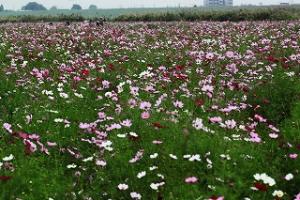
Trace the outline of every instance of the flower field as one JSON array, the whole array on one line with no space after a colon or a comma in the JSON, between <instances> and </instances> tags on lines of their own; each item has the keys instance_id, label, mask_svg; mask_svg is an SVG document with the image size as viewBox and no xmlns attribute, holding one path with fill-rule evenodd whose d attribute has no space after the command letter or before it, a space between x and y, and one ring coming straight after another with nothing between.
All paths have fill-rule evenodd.
<instances>
[{"instance_id":1,"label":"flower field","mask_svg":"<svg viewBox=\"0 0 300 200\"><path fill-rule=\"evenodd\" d=\"M0 200L70 200L74 199L95 200L125 200L129 199L162 200L271 200L300 200L300 21L285 22L205 22L147 23L108 23L102 28L85 23L75 23L68 26L62 23L48 24L44 23L0 24Z\"/></svg>"}]
</instances>

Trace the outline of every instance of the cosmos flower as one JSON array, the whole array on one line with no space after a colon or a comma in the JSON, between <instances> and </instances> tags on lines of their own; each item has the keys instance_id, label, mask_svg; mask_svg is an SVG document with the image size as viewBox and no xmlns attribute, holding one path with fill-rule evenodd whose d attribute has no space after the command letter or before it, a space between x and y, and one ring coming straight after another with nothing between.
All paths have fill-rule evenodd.
<instances>
[{"instance_id":1,"label":"cosmos flower","mask_svg":"<svg viewBox=\"0 0 300 200\"><path fill-rule=\"evenodd\" d=\"M12 133L12 125L8 123L5 123L4 122L3 127L7 132Z\"/></svg>"},{"instance_id":2,"label":"cosmos flower","mask_svg":"<svg viewBox=\"0 0 300 200\"><path fill-rule=\"evenodd\" d=\"M300 193L296 195L294 200L300 200Z\"/></svg>"},{"instance_id":3,"label":"cosmos flower","mask_svg":"<svg viewBox=\"0 0 300 200\"><path fill-rule=\"evenodd\" d=\"M228 129L234 129L236 126L237 125L235 120L231 119L233 120L227 120L226 119L225 124Z\"/></svg>"},{"instance_id":4,"label":"cosmos flower","mask_svg":"<svg viewBox=\"0 0 300 200\"><path fill-rule=\"evenodd\" d=\"M142 112L141 114L141 118L144 119L149 119L150 117L150 113L148 112Z\"/></svg>"},{"instance_id":5,"label":"cosmos flower","mask_svg":"<svg viewBox=\"0 0 300 200\"><path fill-rule=\"evenodd\" d=\"M185 183L192 184L197 183L198 182L198 178L193 176L192 177L188 177L185 179Z\"/></svg>"},{"instance_id":6,"label":"cosmos flower","mask_svg":"<svg viewBox=\"0 0 300 200\"><path fill-rule=\"evenodd\" d=\"M140 194L136 192L131 192L130 195L131 198L137 200L141 200L142 198L141 194Z\"/></svg>"},{"instance_id":7,"label":"cosmos flower","mask_svg":"<svg viewBox=\"0 0 300 200\"><path fill-rule=\"evenodd\" d=\"M260 174L255 174L254 177L256 181L261 181L265 184L270 186L274 186L276 183L274 179L266 174L267 173L264 173Z\"/></svg>"},{"instance_id":8,"label":"cosmos flower","mask_svg":"<svg viewBox=\"0 0 300 200\"><path fill-rule=\"evenodd\" d=\"M143 172L139 172L137 175L137 178L141 179L142 178L145 176L146 176L146 171L141 171Z\"/></svg>"},{"instance_id":9,"label":"cosmos flower","mask_svg":"<svg viewBox=\"0 0 300 200\"><path fill-rule=\"evenodd\" d=\"M130 187L128 185L124 183L120 183L117 187L119 188L117 189L124 191L128 189Z\"/></svg>"},{"instance_id":10,"label":"cosmos flower","mask_svg":"<svg viewBox=\"0 0 300 200\"><path fill-rule=\"evenodd\" d=\"M2 159L4 162L8 162L14 159L14 157L11 153L9 156L2 158Z\"/></svg>"},{"instance_id":11,"label":"cosmos flower","mask_svg":"<svg viewBox=\"0 0 300 200\"><path fill-rule=\"evenodd\" d=\"M280 190L276 190L271 194L275 197L282 198L284 195L284 193Z\"/></svg>"},{"instance_id":12,"label":"cosmos flower","mask_svg":"<svg viewBox=\"0 0 300 200\"><path fill-rule=\"evenodd\" d=\"M292 159L297 159L298 155L299 154L294 153L293 154L289 154L289 157Z\"/></svg>"},{"instance_id":13,"label":"cosmos flower","mask_svg":"<svg viewBox=\"0 0 300 200\"><path fill-rule=\"evenodd\" d=\"M293 179L294 177L294 175L290 173L285 176L285 180L289 181Z\"/></svg>"},{"instance_id":14,"label":"cosmos flower","mask_svg":"<svg viewBox=\"0 0 300 200\"><path fill-rule=\"evenodd\" d=\"M140 109L148 111L146 110L149 110L151 107L151 103L149 102L143 101L145 102L141 102L140 105Z\"/></svg>"}]
</instances>

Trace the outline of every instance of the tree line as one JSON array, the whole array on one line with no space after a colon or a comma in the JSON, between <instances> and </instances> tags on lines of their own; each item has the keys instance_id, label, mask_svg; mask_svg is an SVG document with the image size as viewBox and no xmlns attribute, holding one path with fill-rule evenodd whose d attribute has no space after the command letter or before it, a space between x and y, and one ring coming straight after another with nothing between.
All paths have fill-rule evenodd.
<instances>
[{"instance_id":1,"label":"tree line","mask_svg":"<svg viewBox=\"0 0 300 200\"><path fill-rule=\"evenodd\" d=\"M22 7L21 10L28 11L42 11L49 10L42 4L40 4L36 2L29 2L29 3ZM78 4L73 4L73 7L72 5L71 10L82 10L83 8ZM98 9L96 5L90 5L89 8L90 10L94 10ZM5 10L3 5L0 5L0 12ZM59 9L55 6L54 6L49 9L50 10L57 10Z\"/></svg>"}]
</instances>

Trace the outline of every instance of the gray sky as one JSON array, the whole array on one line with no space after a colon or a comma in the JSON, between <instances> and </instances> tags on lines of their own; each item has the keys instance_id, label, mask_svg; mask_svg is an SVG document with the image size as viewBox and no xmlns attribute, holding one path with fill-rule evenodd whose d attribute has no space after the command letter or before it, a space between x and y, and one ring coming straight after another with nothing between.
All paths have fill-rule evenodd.
<instances>
[{"instance_id":1,"label":"gray sky","mask_svg":"<svg viewBox=\"0 0 300 200\"><path fill-rule=\"evenodd\" d=\"M70 8L74 3L79 4L86 9L90 4L94 4L101 8L112 8L143 7L154 7L177 6L180 4L182 6L203 5L203 0L0 0L0 4L3 4L6 9L12 9L16 10L19 9L27 3L31 1L35 1L44 5L48 8L55 5L60 8ZM251 3L252 4L259 4L261 1L264 5L271 4L278 4L281 2L300 3L300 0L234 0L235 5L247 4Z\"/></svg>"}]
</instances>

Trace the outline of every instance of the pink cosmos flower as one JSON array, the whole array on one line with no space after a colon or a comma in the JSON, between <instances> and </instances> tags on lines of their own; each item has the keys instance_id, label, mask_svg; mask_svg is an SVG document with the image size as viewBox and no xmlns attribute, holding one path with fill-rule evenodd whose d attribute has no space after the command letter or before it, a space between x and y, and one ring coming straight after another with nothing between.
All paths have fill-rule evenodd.
<instances>
[{"instance_id":1,"label":"pink cosmos flower","mask_svg":"<svg viewBox=\"0 0 300 200\"><path fill-rule=\"evenodd\" d=\"M37 149L37 148L36 144L35 144L29 140L26 140L25 138L24 142L25 146L25 150L26 154L30 154L36 151Z\"/></svg>"},{"instance_id":2,"label":"pink cosmos flower","mask_svg":"<svg viewBox=\"0 0 300 200\"><path fill-rule=\"evenodd\" d=\"M232 63L234 64L227 65L226 68L230 73L235 74L238 72L238 68L237 68L236 64Z\"/></svg>"},{"instance_id":3,"label":"pink cosmos flower","mask_svg":"<svg viewBox=\"0 0 300 200\"><path fill-rule=\"evenodd\" d=\"M234 52L232 51L227 51L225 54L225 56L229 58L233 58L234 56Z\"/></svg>"},{"instance_id":4,"label":"pink cosmos flower","mask_svg":"<svg viewBox=\"0 0 300 200\"><path fill-rule=\"evenodd\" d=\"M130 160L129 159L129 163L132 163L130 164L135 163L143 158L144 153L144 149L142 149L138 151L134 157Z\"/></svg>"},{"instance_id":5,"label":"pink cosmos flower","mask_svg":"<svg viewBox=\"0 0 300 200\"><path fill-rule=\"evenodd\" d=\"M80 123L79 128L82 129L87 129L91 127L90 124L86 123Z\"/></svg>"},{"instance_id":6,"label":"pink cosmos flower","mask_svg":"<svg viewBox=\"0 0 300 200\"><path fill-rule=\"evenodd\" d=\"M106 114L103 112L99 112L98 114L98 118L101 119L105 119L106 118Z\"/></svg>"},{"instance_id":7,"label":"pink cosmos flower","mask_svg":"<svg viewBox=\"0 0 300 200\"><path fill-rule=\"evenodd\" d=\"M300 200L300 193L298 193L295 197L295 199L293 200Z\"/></svg>"},{"instance_id":8,"label":"pink cosmos flower","mask_svg":"<svg viewBox=\"0 0 300 200\"><path fill-rule=\"evenodd\" d=\"M193 176L194 177L188 177L185 179L185 183L189 184L193 184L198 182L198 178Z\"/></svg>"},{"instance_id":9,"label":"pink cosmos flower","mask_svg":"<svg viewBox=\"0 0 300 200\"><path fill-rule=\"evenodd\" d=\"M151 103L149 102L141 102L140 105L140 109L145 110L149 110L151 107Z\"/></svg>"},{"instance_id":10,"label":"pink cosmos flower","mask_svg":"<svg viewBox=\"0 0 300 200\"><path fill-rule=\"evenodd\" d=\"M229 120L225 121L226 127L229 129L234 129L235 128L237 124L236 124L235 120L231 119L233 120Z\"/></svg>"},{"instance_id":11,"label":"pink cosmos flower","mask_svg":"<svg viewBox=\"0 0 300 200\"><path fill-rule=\"evenodd\" d=\"M261 142L261 139L257 133L251 132L250 135L251 135L251 139L250 139L252 142L259 143Z\"/></svg>"},{"instance_id":12,"label":"pink cosmos flower","mask_svg":"<svg viewBox=\"0 0 300 200\"><path fill-rule=\"evenodd\" d=\"M289 154L289 157L292 159L297 159L298 155L299 154L293 153L295 154Z\"/></svg>"},{"instance_id":13,"label":"pink cosmos flower","mask_svg":"<svg viewBox=\"0 0 300 200\"><path fill-rule=\"evenodd\" d=\"M150 113L148 112L142 112L141 114L141 118L144 119L149 119L150 117Z\"/></svg>"},{"instance_id":14,"label":"pink cosmos flower","mask_svg":"<svg viewBox=\"0 0 300 200\"><path fill-rule=\"evenodd\" d=\"M81 81L81 78L78 76L74 76L73 79L76 83L77 82Z\"/></svg>"},{"instance_id":15,"label":"pink cosmos flower","mask_svg":"<svg viewBox=\"0 0 300 200\"><path fill-rule=\"evenodd\" d=\"M123 121L120 123L121 125L127 127L131 127L132 125L132 124L131 120L127 119Z\"/></svg>"},{"instance_id":16,"label":"pink cosmos flower","mask_svg":"<svg viewBox=\"0 0 300 200\"><path fill-rule=\"evenodd\" d=\"M103 80L102 82L103 88L107 89L108 87L109 89L110 83L110 82L106 80Z\"/></svg>"},{"instance_id":17,"label":"pink cosmos flower","mask_svg":"<svg viewBox=\"0 0 300 200\"><path fill-rule=\"evenodd\" d=\"M173 102L173 105L177 108L183 108L184 105L183 102L176 100L178 101Z\"/></svg>"},{"instance_id":18,"label":"pink cosmos flower","mask_svg":"<svg viewBox=\"0 0 300 200\"><path fill-rule=\"evenodd\" d=\"M214 53L210 52L205 55L207 56L205 56L207 60L212 60L214 57Z\"/></svg>"},{"instance_id":19,"label":"pink cosmos flower","mask_svg":"<svg viewBox=\"0 0 300 200\"><path fill-rule=\"evenodd\" d=\"M261 116L257 114L254 116L254 119L260 122L267 122L267 120Z\"/></svg>"},{"instance_id":20,"label":"pink cosmos flower","mask_svg":"<svg viewBox=\"0 0 300 200\"><path fill-rule=\"evenodd\" d=\"M213 117L209 118L209 121L212 123L218 123L222 122L222 118L220 117Z\"/></svg>"},{"instance_id":21,"label":"pink cosmos flower","mask_svg":"<svg viewBox=\"0 0 300 200\"><path fill-rule=\"evenodd\" d=\"M134 108L137 104L136 100L134 99L129 99L128 103L130 107L130 108Z\"/></svg>"}]
</instances>

